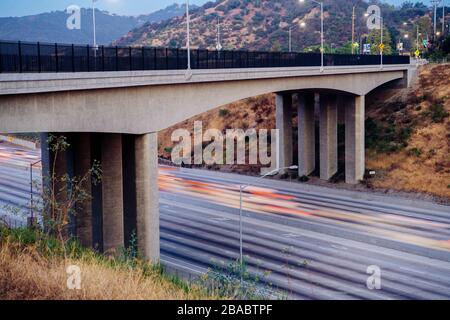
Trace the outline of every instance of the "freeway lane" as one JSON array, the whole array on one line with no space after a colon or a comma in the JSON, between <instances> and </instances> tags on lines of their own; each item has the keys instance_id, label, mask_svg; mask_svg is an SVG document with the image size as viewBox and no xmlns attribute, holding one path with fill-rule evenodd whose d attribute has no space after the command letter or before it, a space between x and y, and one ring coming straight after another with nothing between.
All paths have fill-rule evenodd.
<instances>
[{"instance_id":1,"label":"freeway lane","mask_svg":"<svg viewBox=\"0 0 450 320\"><path fill-rule=\"evenodd\" d=\"M244 195L244 252L251 272L266 273L263 280L285 290L290 298L305 299L450 299L450 211L448 207L421 202L415 202L380 196L372 196L289 183L283 181L267 180L255 187L250 187ZM238 225L238 183L252 182L256 178L194 170L160 167L161 257L164 264L179 271L197 274L204 272L216 261L235 261L239 254ZM26 207L29 196L29 174L24 153L17 154L7 148L0 150L0 202ZM366 288L367 268L373 264L381 268L382 290L370 290Z\"/></svg>"}]
</instances>

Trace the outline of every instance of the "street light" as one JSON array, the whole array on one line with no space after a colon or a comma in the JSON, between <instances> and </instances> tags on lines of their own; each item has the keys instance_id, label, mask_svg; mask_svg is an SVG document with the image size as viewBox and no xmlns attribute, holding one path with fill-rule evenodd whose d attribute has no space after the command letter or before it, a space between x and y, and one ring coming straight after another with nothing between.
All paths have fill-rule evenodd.
<instances>
[{"instance_id":1,"label":"street light","mask_svg":"<svg viewBox=\"0 0 450 320\"><path fill-rule=\"evenodd\" d=\"M380 45L380 69L383 69L383 58L384 46L383 37L384 21L383 17L374 13L370 14L369 13L365 13L365 17L373 16L380 19L381 28Z\"/></svg>"},{"instance_id":2,"label":"street light","mask_svg":"<svg viewBox=\"0 0 450 320\"><path fill-rule=\"evenodd\" d=\"M186 79L188 80L190 79L192 75L191 66L191 59L190 40L190 21L189 4L189 0L186 0L186 15L187 35L187 62Z\"/></svg>"},{"instance_id":3,"label":"street light","mask_svg":"<svg viewBox=\"0 0 450 320\"><path fill-rule=\"evenodd\" d=\"M320 6L321 12L321 66L320 71L323 72L324 70L324 9L323 2L321 2L313 0L308 0ZM304 3L306 1L304 0L299 0L300 3Z\"/></svg>"},{"instance_id":4,"label":"street light","mask_svg":"<svg viewBox=\"0 0 450 320\"><path fill-rule=\"evenodd\" d=\"M243 223L242 219L243 215L243 191L249 187L251 186L251 184L247 184L245 185L240 185L240 200L239 221L240 245L240 254L241 276L241 283L242 281L243 259ZM265 178L269 176L272 176L278 173L283 170L289 169L290 170L298 170L298 166L291 166L289 167L279 168L269 172L266 174L258 178L255 182L256 182Z\"/></svg>"},{"instance_id":5,"label":"street light","mask_svg":"<svg viewBox=\"0 0 450 320\"><path fill-rule=\"evenodd\" d=\"M96 39L96 24L95 7L95 2L99 1L97 0L92 0L92 4L93 18L93 38L94 54L96 55L97 42Z\"/></svg>"},{"instance_id":6,"label":"street light","mask_svg":"<svg viewBox=\"0 0 450 320\"><path fill-rule=\"evenodd\" d=\"M291 26L289 29L289 52L292 52L292 31L293 27ZM304 28L306 27L306 23L305 22L301 22L299 25L300 28Z\"/></svg>"}]
</instances>

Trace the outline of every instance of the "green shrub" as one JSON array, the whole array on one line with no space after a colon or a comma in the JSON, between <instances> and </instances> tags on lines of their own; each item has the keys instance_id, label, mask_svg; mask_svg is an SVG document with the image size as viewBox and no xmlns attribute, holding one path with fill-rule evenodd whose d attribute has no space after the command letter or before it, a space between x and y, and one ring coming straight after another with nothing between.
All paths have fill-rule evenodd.
<instances>
[{"instance_id":1,"label":"green shrub","mask_svg":"<svg viewBox=\"0 0 450 320\"><path fill-rule=\"evenodd\" d=\"M227 117L230 113L230 111L229 110L224 108L225 109L220 109L219 112L219 116L222 117Z\"/></svg>"},{"instance_id":2,"label":"green shrub","mask_svg":"<svg viewBox=\"0 0 450 320\"><path fill-rule=\"evenodd\" d=\"M424 112L425 116L430 117L434 123L442 123L446 117L447 118L450 114L447 112L442 104L434 104L430 106L428 110Z\"/></svg>"},{"instance_id":3,"label":"green shrub","mask_svg":"<svg viewBox=\"0 0 450 320\"><path fill-rule=\"evenodd\" d=\"M413 148L408 150L408 155L418 157L420 157L422 154L423 153L421 149L417 148Z\"/></svg>"}]
</instances>

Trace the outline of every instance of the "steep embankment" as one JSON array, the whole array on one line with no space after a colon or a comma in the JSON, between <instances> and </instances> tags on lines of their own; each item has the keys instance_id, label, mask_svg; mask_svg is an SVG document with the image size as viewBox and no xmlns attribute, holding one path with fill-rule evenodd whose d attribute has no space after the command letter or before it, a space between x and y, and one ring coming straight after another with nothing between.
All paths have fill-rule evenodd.
<instances>
[{"instance_id":1,"label":"steep embankment","mask_svg":"<svg viewBox=\"0 0 450 320\"><path fill-rule=\"evenodd\" d=\"M430 65L423 68L415 85L410 89L374 92L368 97L366 129L367 133L367 167L376 170L376 177L368 184L376 188L427 193L450 198L450 65ZM194 121L202 121L204 129L215 128L223 132L229 128L241 128L272 129L275 125L275 100L273 95L266 95L240 101L195 117L159 133L159 152L161 157L169 158L172 149L171 134L175 129L184 128L193 133ZM254 166L216 166L211 168L229 171L257 172L259 168ZM294 111L294 142L296 139L296 120Z\"/></svg>"},{"instance_id":2,"label":"steep embankment","mask_svg":"<svg viewBox=\"0 0 450 320\"><path fill-rule=\"evenodd\" d=\"M450 198L450 65L431 65L423 68L416 83L411 89L392 92L386 96L380 96L378 100L368 105L367 136L368 151L367 162L367 167L377 170L377 175L372 184L376 187L429 193Z\"/></svg>"}]
</instances>

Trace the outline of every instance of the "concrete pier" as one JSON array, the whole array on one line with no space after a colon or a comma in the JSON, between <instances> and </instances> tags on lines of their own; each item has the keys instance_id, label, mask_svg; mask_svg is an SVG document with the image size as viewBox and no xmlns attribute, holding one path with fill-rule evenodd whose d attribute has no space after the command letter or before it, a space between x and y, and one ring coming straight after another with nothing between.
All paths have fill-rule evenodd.
<instances>
[{"instance_id":1,"label":"concrete pier","mask_svg":"<svg viewBox=\"0 0 450 320\"><path fill-rule=\"evenodd\" d=\"M345 129L345 156L346 178L346 183L351 184L355 184L362 180L365 172L365 96L357 96L346 99L346 104Z\"/></svg>"},{"instance_id":2,"label":"concrete pier","mask_svg":"<svg viewBox=\"0 0 450 320\"><path fill-rule=\"evenodd\" d=\"M278 157L279 161L279 168L285 168L291 166L293 163L293 144L292 137L293 139L292 124L292 94L276 94L276 127L279 131L279 153ZM280 170L280 174L284 174L286 170Z\"/></svg>"},{"instance_id":3,"label":"concrete pier","mask_svg":"<svg viewBox=\"0 0 450 320\"><path fill-rule=\"evenodd\" d=\"M324 180L328 180L337 173L338 168L337 129L337 100L335 95L321 94L320 99L320 179Z\"/></svg>"},{"instance_id":4,"label":"concrete pier","mask_svg":"<svg viewBox=\"0 0 450 320\"><path fill-rule=\"evenodd\" d=\"M122 138L121 134L105 134L102 138L102 194L103 216L103 252L116 254L119 249L124 247L124 223L123 184L122 159Z\"/></svg>"},{"instance_id":5,"label":"concrete pier","mask_svg":"<svg viewBox=\"0 0 450 320\"><path fill-rule=\"evenodd\" d=\"M160 256L159 215L158 182L157 136L157 133L136 136L135 140L136 178L136 201L138 249L142 256L154 263L158 262Z\"/></svg>"},{"instance_id":6,"label":"concrete pier","mask_svg":"<svg viewBox=\"0 0 450 320\"><path fill-rule=\"evenodd\" d=\"M73 156L74 176L81 178L86 177L85 182L81 186L86 193L90 195L92 194L92 180L89 172L92 167L91 156L91 139L89 133L73 134L72 144L73 142ZM76 235L82 245L86 247L93 247L93 236L92 213L92 199L87 199L76 207L75 225Z\"/></svg>"},{"instance_id":7,"label":"concrete pier","mask_svg":"<svg viewBox=\"0 0 450 320\"><path fill-rule=\"evenodd\" d=\"M310 175L315 169L315 117L315 99L313 93L297 93L298 127L298 148L299 170L299 177Z\"/></svg>"}]
</instances>

